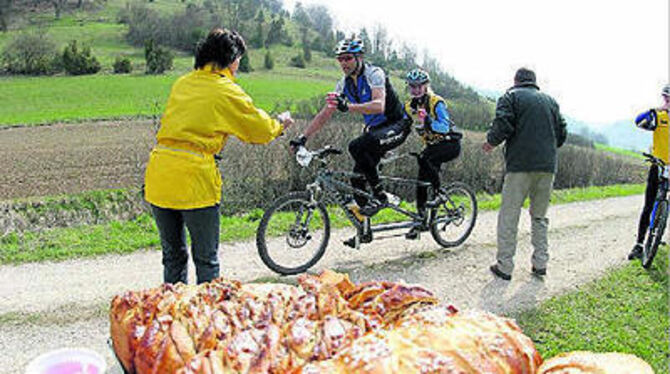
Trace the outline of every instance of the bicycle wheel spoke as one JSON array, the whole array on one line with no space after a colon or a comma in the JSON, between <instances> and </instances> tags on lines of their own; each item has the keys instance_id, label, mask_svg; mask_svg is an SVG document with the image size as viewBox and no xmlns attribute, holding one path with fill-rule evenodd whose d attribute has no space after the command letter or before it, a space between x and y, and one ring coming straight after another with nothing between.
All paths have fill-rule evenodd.
<instances>
[{"instance_id":1,"label":"bicycle wheel spoke","mask_svg":"<svg viewBox=\"0 0 670 374\"><path fill-rule=\"evenodd\" d=\"M441 245L447 247L455 246L460 244L468 237L474 226L477 213L477 207L476 200L474 195L467 186L461 183L455 183L444 189L441 193L441 197L443 201L434 211L431 232L435 240Z\"/></svg>"},{"instance_id":2,"label":"bicycle wheel spoke","mask_svg":"<svg viewBox=\"0 0 670 374\"><path fill-rule=\"evenodd\" d=\"M300 193L295 196L289 195L276 201L274 206L268 209L261 222L257 237L257 243L261 257L268 267L283 274L292 274L304 271L315 263L323 255L328 239L329 222L325 209L317 204L310 203L309 199L304 197Z\"/></svg>"}]
</instances>

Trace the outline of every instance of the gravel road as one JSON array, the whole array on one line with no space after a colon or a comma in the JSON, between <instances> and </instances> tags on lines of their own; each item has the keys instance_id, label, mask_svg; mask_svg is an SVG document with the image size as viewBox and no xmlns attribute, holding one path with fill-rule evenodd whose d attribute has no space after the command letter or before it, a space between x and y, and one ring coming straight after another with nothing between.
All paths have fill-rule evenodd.
<instances>
[{"instance_id":1,"label":"gravel road","mask_svg":"<svg viewBox=\"0 0 670 374\"><path fill-rule=\"evenodd\" d=\"M333 268L348 271L355 282L378 279L399 280L421 284L435 293L443 302L450 303L461 309L479 308L499 313L505 313L530 307L555 295L567 292L604 274L608 269L626 263L625 257L633 242L637 218L644 199L641 195L554 206L550 207L550 259L547 276L543 281L530 275L529 219L526 213L522 217L515 271L511 283L494 278L487 268L495 259L495 232L496 212L481 212L472 235L462 246L448 250L441 250L429 234L423 235L420 241L406 241L400 238L376 241L357 250L345 248L340 242L354 230L341 230L334 233L325 256L314 269ZM91 348L105 355L113 373L121 372L106 344L109 329L106 314L112 296L127 290L137 290L157 286L161 281L162 271L159 251L150 251L121 256L107 256L94 259L0 267L0 349L4 354L0 356L0 373L20 373L29 360L43 352L62 347L83 346ZM221 275L245 281L274 276L259 260L254 242L221 245Z\"/></svg>"}]
</instances>

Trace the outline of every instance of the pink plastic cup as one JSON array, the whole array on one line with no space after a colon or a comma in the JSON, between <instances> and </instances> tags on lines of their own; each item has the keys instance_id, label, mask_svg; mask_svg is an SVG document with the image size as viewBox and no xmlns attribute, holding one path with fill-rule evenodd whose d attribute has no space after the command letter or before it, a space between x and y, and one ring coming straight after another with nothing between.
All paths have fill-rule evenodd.
<instances>
[{"instance_id":1,"label":"pink plastic cup","mask_svg":"<svg viewBox=\"0 0 670 374\"><path fill-rule=\"evenodd\" d=\"M66 348L52 351L42 354L31 361L26 368L26 374L103 374L106 369L106 364L104 359L96 352L89 349L81 348Z\"/></svg>"}]
</instances>

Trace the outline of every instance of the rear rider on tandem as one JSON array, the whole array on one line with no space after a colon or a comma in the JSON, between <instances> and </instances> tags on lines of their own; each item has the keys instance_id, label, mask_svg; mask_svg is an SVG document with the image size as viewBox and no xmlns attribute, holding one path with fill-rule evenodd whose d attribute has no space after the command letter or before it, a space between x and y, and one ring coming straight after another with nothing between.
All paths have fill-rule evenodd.
<instances>
[{"instance_id":1,"label":"rear rider on tandem","mask_svg":"<svg viewBox=\"0 0 670 374\"><path fill-rule=\"evenodd\" d=\"M335 92L327 93L326 104L310 123L301 136L290 142L293 149L304 145L308 138L320 130L330 119L335 111L362 114L365 124L363 134L349 142L349 151L355 163L353 171L365 178L352 178L351 183L354 188L365 190L366 182L371 187L374 198L369 200L364 196L354 195L355 203L350 208L355 215L359 212L365 217L357 216L362 220L366 220L388 205L388 198L381 185L377 169L378 164L385 153L401 145L406 139L411 129L408 121L403 120L402 104L383 70L364 61L364 43L359 39L343 39L336 47L336 58L345 76L336 84ZM361 243L368 243L373 240L368 221L367 228L361 238ZM343 242L346 246L355 247L355 236Z\"/></svg>"},{"instance_id":2,"label":"rear rider on tandem","mask_svg":"<svg viewBox=\"0 0 670 374\"><path fill-rule=\"evenodd\" d=\"M461 150L460 140L463 135L456 131L450 118L445 100L430 89L430 76L426 71L417 68L410 71L406 76L406 81L411 98L406 103L404 109L407 116L412 119L416 132L422 139L425 146L418 158L419 167L418 180L430 183L436 195L440 188L440 171L441 165L458 157ZM424 217L424 225L412 228L410 232L406 234L406 239L418 239L420 231L427 231L426 218L427 218L426 209L434 202L428 202L428 188L424 186L417 186L416 195L417 212Z\"/></svg>"}]
</instances>

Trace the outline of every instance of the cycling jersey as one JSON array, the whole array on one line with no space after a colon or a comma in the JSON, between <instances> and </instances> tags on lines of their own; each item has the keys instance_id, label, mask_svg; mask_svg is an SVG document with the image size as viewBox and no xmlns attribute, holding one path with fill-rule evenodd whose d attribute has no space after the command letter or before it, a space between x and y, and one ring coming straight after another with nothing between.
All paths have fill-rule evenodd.
<instances>
[{"instance_id":1,"label":"cycling jersey","mask_svg":"<svg viewBox=\"0 0 670 374\"><path fill-rule=\"evenodd\" d=\"M668 138L670 133L669 130L669 118L668 111L662 110L656 110L656 118L657 124L653 134L653 139L652 154L656 157L662 159L665 163L669 163L669 151L670 151Z\"/></svg>"},{"instance_id":2,"label":"cycling jersey","mask_svg":"<svg viewBox=\"0 0 670 374\"><path fill-rule=\"evenodd\" d=\"M380 88L385 89L385 108L384 113L372 114L363 114L364 120L366 127L373 127L392 122L398 121L402 119L402 106L387 76L381 68L365 63L355 82L353 78L349 77L342 78L336 85L335 91L346 96L349 101L357 104L366 103L372 101L372 89Z\"/></svg>"}]
</instances>

